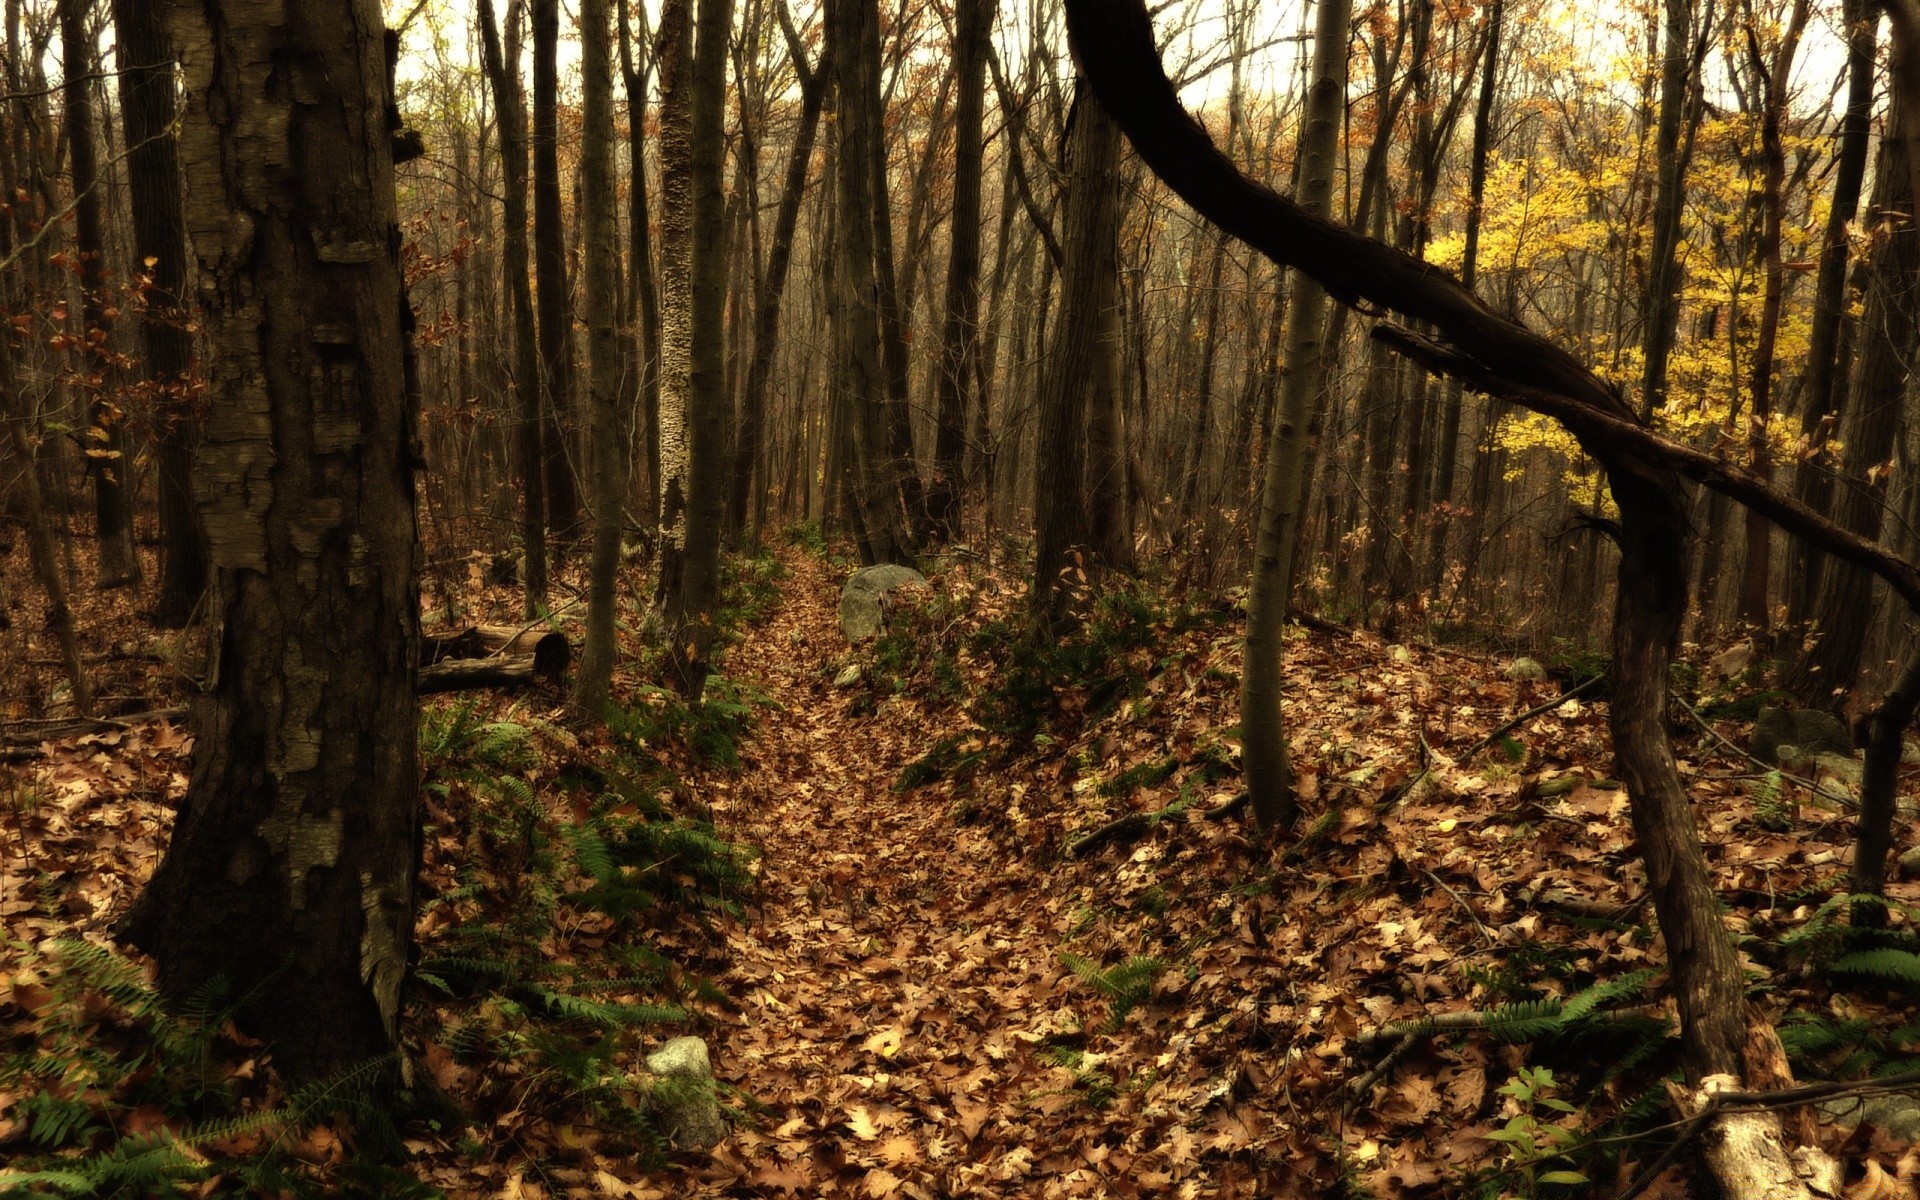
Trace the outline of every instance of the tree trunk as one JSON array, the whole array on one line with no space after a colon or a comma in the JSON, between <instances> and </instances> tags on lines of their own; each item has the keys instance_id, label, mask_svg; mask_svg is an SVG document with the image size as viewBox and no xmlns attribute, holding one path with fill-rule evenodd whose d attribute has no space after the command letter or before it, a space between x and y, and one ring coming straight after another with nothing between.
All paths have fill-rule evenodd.
<instances>
[{"instance_id":1,"label":"tree trunk","mask_svg":"<svg viewBox=\"0 0 1920 1200\"><path fill-rule=\"evenodd\" d=\"M617 220L612 158L613 130L609 0L582 0L580 14L582 91L581 220L584 240L583 265L588 326L588 382L593 509L586 631L570 703L577 717L598 722L608 701L615 651L616 586L626 499L626 442L620 391L621 359L615 322L619 301Z\"/></svg>"},{"instance_id":2,"label":"tree trunk","mask_svg":"<svg viewBox=\"0 0 1920 1200\"><path fill-rule=\"evenodd\" d=\"M503 57L492 0L478 0L483 52L497 110L504 167L504 219L502 263L505 288L512 301L514 337L514 385L518 401L517 463L523 492L522 529L524 615L532 619L547 603L547 569L544 476L542 462L541 385L527 239L527 131L518 73L517 0L509 15L509 45L515 53Z\"/></svg>"},{"instance_id":3,"label":"tree trunk","mask_svg":"<svg viewBox=\"0 0 1920 1200\"><path fill-rule=\"evenodd\" d=\"M534 58L532 151L534 248L540 353L544 387L542 442L548 530L564 543L573 537L580 509L570 452L569 420L574 407L571 292L569 288L558 159L558 105L557 56L559 0L530 0Z\"/></svg>"},{"instance_id":4,"label":"tree trunk","mask_svg":"<svg viewBox=\"0 0 1920 1200\"><path fill-rule=\"evenodd\" d=\"M1847 278L1852 257L1849 228L1856 219L1869 148L1879 13L1867 0L1843 0L1842 15L1848 51L1848 95L1837 146L1834 189L1824 230L1807 359L1805 393L1800 429L1808 453L1795 470L1795 497L1816 510L1827 512L1832 504L1831 456L1825 451L1846 381L1841 362L1842 332L1848 321ZM1788 629L1801 630L1811 620L1825 564L1824 556L1796 539L1789 554Z\"/></svg>"},{"instance_id":5,"label":"tree trunk","mask_svg":"<svg viewBox=\"0 0 1920 1200\"><path fill-rule=\"evenodd\" d=\"M847 440L846 473L850 478L853 504L848 514L859 533L863 560L889 563L910 549L896 458L891 454L888 380L881 347L881 294L875 246L874 148L881 143L875 121L879 95L878 56L865 54L868 24L878 22L873 0L830 0L828 15L827 52L834 79L837 106L836 177L839 198L837 226L835 376Z\"/></svg>"},{"instance_id":6,"label":"tree trunk","mask_svg":"<svg viewBox=\"0 0 1920 1200\"><path fill-rule=\"evenodd\" d=\"M629 190L630 285L629 314L637 319L641 416L640 436L645 473L642 490L643 526L652 535L660 525L660 453L659 430L661 394L660 373L661 320L653 257L649 193L646 170L646 69L635 61L628 0L619 0L619 34L623 78L628 105L630 171Z\"/></svg>"},{"instance_id":7,"label":"tree trunk","mask_svg":"<svg viewBox=\"0 0 1920 1200\"><path fill-rule=\"evenodd\" d=\"M241 1023L269 1042L277 1065L297 1079L327 1076L399 1050L399 1017L413 923L418 840L415 674L420 630L413 475L419 465L408 369L381 13L373 0L306 0L296 14L278 4L175 0L166 5L184 76L185 219L199 267L209 357L208 428L196 478L215 571L216 662L195 723L194 775L165 856L123 932L157 960L162 990L183 999L217 977L248 1002Z\"/></svg>"},{"instance_id":8,"label":"tree trunk","mask_svg":"<svg viewBox=\"0 0 1920 1200\"><path fill-rule=\"evenodd\" d=\"M1871 219L1876 228L1861 326L1862 341L1852 395L1847 404L1846 436L1841 475L1850 484L1839 491L1833 519L1866 539L1879 537L1889 482L1883 466L1891 458L1905 409L1907 366L1920 346L1920 235L1914 230L1915 206L1909 142L1920 122L1902 89L1896 86L1889 97L1885 135L1881 138L1875 166ZM1786 687L1817 707L1836 708L1857 682L1870 624L1865 618L1872 602L1873 578L1856 566L1830 561L1824 567L1814 611L1817 637L1788 680Z\"/></svg>"},{"instance_id":9,"label":"tree trunk","mask_svg":"<svg viewBox=\"0 0 1920 1200\"><path fill-rule=\"evenodd\" d=\"M659 364L661 391L658 438L658 501L659 521L655 602L666 612L678 603L687 550L687 511L690 493L689 434L693 323L692 269L693 193L691 134L693 46L689 0L667 0L662 8L655 46L661 89L658 129L661 187L661 213L658 274L661 322Z\"/></svg>"},{"instance_id":10,"label":"tree trunk","mask_svg":"<svg viewBox=\"0 0 1920 1200\"><path fill-rule=\"evenodd\" d=\"M764 514L767 480L763 430L786 283L827 81L825 69L808 67L803 46L796 35L789 39L791 56L801 86L801 109L789 154L766 267L755 306L752 354L745 377L737 451L732 468L731 525L758 539ZM784 8L779 12L784 24L789 24Z\"/></svg>"},{"instance_id":11,"label":"tree trunk","mask_svg":"<svg viewBox=\"0 0 1920 1200\"><path fill-rule=\"evenodd\" d=\"M97 586L104 589L129 585L140 577L133 544L129 471L132 461L124 411L115 400L122 375L108 347L113 325L106 289L108 285L97 148L91 89L96 57L88 32L89 0L59 0L64 79L62 90L73 193L79 283L82 291L81 329L83 386L88 395L86 445L89 471L94 478L97 542Z\"/></svg>"},{"instance_id":12,"label":"tree trunk","mask_svg":"<svg viewBox=\"0 0 1920 1200\"><path fill-rule=\"evenodd\" d=\"M1044 621L1060 617L1070 592L1062 586L1062 575L1071 570L1071 555L1090 546L1092 524L1087 481L1087 417L1093 409L1114 404L1111 395L1117 385L1112 315L1117 302L1117 244L1120 210L1117 176L1121 138L1119 129L1084 85L1078 82L1070 122L1064 207L1060 305L1041 388L1040 443L1035 459L1035 563L1030 595L1031 610ZM1096 403L1091 397L1096 387L1109 395Z\"/></svg>"},{"instance_id":13,"label":"tree trunk","mask_svg":"<svg viewBox=\"0 0 1920 1200\"><path fill-rule=\"evenodd\" d=\"M935 375L937 418L933 478L928 495L929 516L936 536L950 542L961 538L965 503L966 416L970 402L979 401L981 205L986 58L995 14L995 0L959 0L956 5L953 62L956 98L952 210L939 368Z\"/></svg>"},{"instance_id":14,"label":"tree trunk","mask_svg":"<svg viewBox=\"0 0 1920 1200\"><path fill-rule=\"evenodd\" d=\"M667 609L669 678L684 696L698 701L711 667L714 630L712 615L719 593L719 553L725 506L724 472L726 459L725 308L727 286L726 217L723 165L727 52L732 0L699 0L695 56L692 64L689 175L691 195L691 339L687 412L688 482L680 587Z\"/></svg>"},{"instance_id":15,"label":"tree trunk","mask_svg":"<svg viewBox=\"0 0 1920 1200\"><path fill-rule=\"evenodd\" d=\"M119 91L126 137L135 259L150 263L142 326L145 366L157 433L159 516L162 545L160 581L153 619L163 627L176 628L189 621L207 586L207 545L192 495L191 464L199 430L189 389L192 347L188 313L182 303L187 269L182 220L178 152L173 129L175 106L170 47L156 6L143 0L115 0L114 11L120 66Z\"/></svg>"},{"instance_id":16,"label":"tree trunk","mask_svg":"<svg viewBox=\"0 0 1920 1200\"><path fill-rule=\"evenodd\" d=\"M1289 317L1284 353L1283 384L1273 436L1269 441L1249 596L1241 696L1242 753L1249 800L1259 826L1268 833L1292 824L1296 809L1282 706L1285 620L1291 591L1294 544L1300 531L1309 432L1321 406L1326 302L1324 290L1308 275L1296 271L1290 276ZM1329 211L1339 131L1346 100L1350 0L1322 0L1317 9L1313 57L1303 122L1299 201L1305 211L1324 216Z\"/></svg>"}]
</instances>

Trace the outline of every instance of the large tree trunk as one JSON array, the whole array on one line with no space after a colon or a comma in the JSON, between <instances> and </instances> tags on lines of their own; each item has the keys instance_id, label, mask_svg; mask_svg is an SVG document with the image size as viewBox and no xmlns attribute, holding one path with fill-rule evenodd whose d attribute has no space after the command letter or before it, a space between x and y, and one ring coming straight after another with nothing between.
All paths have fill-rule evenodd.
<instances>
[{"instance_id":1,"label":"large tree trunk","mask_svg":"<svg viewBox=\"0 0 1920 1200\"><path fill-rule=\"evenodd\" d=\"M588 315L588 378L592 496L592 533L586 635L570 702L577 716L598 721L608 700L615 649L616 586L626 499L624 426L620 393L621 361L615 323L619 292L616 202L612 158L613 130L609 0L582 0L580 15L582 90L581 215L584 243L585 302Z\"/></svg>"},{"instance_id":2,"label":"large tree trunk","mask_svg":"<svg viewBox=\"0 0 1920 1200\"><path fill-rule=\"evenodd\" d=\"M547 592L545 493L542 463L541 387L527 236L527 140L526 117L519 84L515 11L509 11L509 55L503 55L492 0L478 0L483 52L498 115L504 164L504 222L502 264L506 289L511 298L514 335L514 386L518 402L517 462L523 493L522 515L524 614L531 619L546 605Z\"/></svg>"},{"instance_id":3,"label":"large tree trunk","mask_svg":"<svg viewBox=\"0 0 1920 1200\"><path fill-rule=\"evenodd\" d=\"M170 49L157 7L146 0L114 0L114 10L120 68L119 91L126 138L135 258L150 265L142 326L145 366L157 434L159 517L162 546L160 580L153 618L165 628L185 625L205 592L208 572L206 538L192 497L191 466L199 428L188 387L193 345L182 295L186 276L185 236L182 224L178 151L173 129L175 101Z\"/></svg>"},{"instance_id":4,"label":"large tree trunk","mask_svg":"<svg viewBox=\"0 0 1920 1200\"><path fill-rule=\"evenodd\" d=\"M1113 312L1118 302L1117 249L1120 215L1117 175L1121 141L1120 131L1084 83L1076 83L1066 164L1060 306L1041 388L1040 443L1035 459L1035 563L1030 595L1032 611L1045 620L1058 616L1070 591L1062 587L1062 574L1071 570L1070 555L1090 546L1092 524L1086 472L1087 417L1095 407L1112 408L1111 393L1117 386ZM1096 403L1091 396L1095 388L1105 389L1110 397Z\"/></svg>"},{"instance_id":5,"label":"large tree trunk","mask_svg":"<svg viewBox=\"0 0 1920 1200\"><path fill-rule=\"evenodd\" d=\"M1279 411L1268 449L1250 587L1240 703L1244 770L1251 807L1263 831L1290 825L1295 815L1293 783L1282 710L1285 621L1291 589L1294 545L1300 530L1309 434L1321 404L1326 304L1324 289L1308 275L1295 271L1290 278L1289 313ZM1325 215L1330 206L1339 128L1345 110L1350 0L1320 0L1302 136L1299 202L1310 214Z\"/></svg>"},{"instance_id":6,"label":"large tree trunk","mask_svg":"<svg viewBox=\"0 0 1920 1200\"><path fill-rule=\"evenodd\" d=\"M530 0L534 58L532 150L534 253L539 319L539 343L544 385L542 443L547 505L547 528L563 542L573 537L579 514L579 498L571 460L568 421L574 407L571 294L568 281L558 157L558 103L557 56L559 0Z\"/></svg>"},{"instance_id":7,"label":"large tree trunk","mask_svg":"<svg viewBox=\"0 0 1920 1200\"><path fill-rule=\"evenodd\" d=\"M124 411L115 400L121 373L108 346L113 324L106 289L108 284L99 171L91 88L96 56L88 30L89 0L60 0L64 107L71 172L80 286L82 291L81 336L85 390L88 394L87 464L95 484L97 547L97 587L112 588L134 583L140 574L133 544L130 486L131 455Z\"/></svg>"},{"instance_id":8,"label":"large tree trunk","mask_svg":"<svg viewBox=\"0 0 1920 1200\"><path fill-rule=\"evenodd\" d=\"M375 0L305 0L299 5L172 0L166 5L188 98L181 133L188 228L199 267L209 357L208 428L196 478L214 566L215 664L197 716L193 778L165 857L124 927L127 937L156 958L163 991L182 999L217 977L248 1001L241 1022L270 1043L277 1064L295 1077L321 1077L396 1051L413 916L418 839L415 678L419 636L414 474L419 464L410 395L381 14Z\"/></svg>"}]
</instances>

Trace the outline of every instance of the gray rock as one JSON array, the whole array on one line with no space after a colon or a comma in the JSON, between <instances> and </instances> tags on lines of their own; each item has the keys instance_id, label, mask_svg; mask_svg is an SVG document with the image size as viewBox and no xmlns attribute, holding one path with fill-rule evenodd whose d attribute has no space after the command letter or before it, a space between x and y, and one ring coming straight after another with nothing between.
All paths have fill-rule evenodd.
<instances>
[{"instance_id":1,"label":"gray rock","mask_svg":"<svg viewBox=\"0 0 1920 1200\"><path fill-rule=\"evenodd\" d=\"M1920 1140L1920 1099L1909 1093L1896 1093L1874 1097L1845 1096L1819 1102L1815 1107L1822 1117L1842 1127L1850 1128L1864 1123L1872 1125L1897 1142L1912 1143Z\"/></svg>"},{"instance_id":2,"label":"gray rock","mask_svg":"<svg viewBox=\"0 0 1920 1200\"><path fill-rule=\"evenodd\" d=\"M1751 753L1763 762L1775 765L1781 761L1780 750L1783 745L1793 746L1801 756L1823 753L1851 756L1854 750L1849 730L1840 719L1826 712L1769 707L1761 709L1756 719L1750 745Z\"/></svg>"},{"instance_id":3,"label":"gray rock","mask_svg":"<svg viewBox=\"0 0 1920 1200\"><path fill-rule=\"evenodd\" d=\"M894 564L881 564L860 570L850 577L843 589L840 608L842 630L851 642L858 642L878 636L884 629L890 594L901 587L928 588L925 576L912 568Z\"/></svg>"},{"instance_id":4,"label":"gray rock","mask_svg":"<svg viewBox=\"0 0 1920 1200\"><path fill-rule=\"evenodd\" d=\"M1920 877L1920 846L1916 846L1900 854L1897 860L1897 875L1903 879L1912 879Z\"/></svg>"},{"instance_id":5,"label":"gray rock","mask_svg":"<svg viewBox=\"0 0 1920 1200\"><path fill-rule=\"evenodd\" d=\"M859 683L862 676L861 667L857 664L849 664L841 669L836 675L833 681L833 686L838 689L844 689L852 687Z\"/></svg>"},{"instance_id":6,"label":"gray rock","mask_svg":"<svg viewBox=\"0 0 1920 1200\"><path fill-rule=\"evenodd\" d=\"M1509 680L1539 682L1548 678L1548 674L1544 667L1535 659L1525 656L1521 656L1514 659L1504 671Z\"/></svg>"},{"instance_id":7,"label":"gray rock","mask_svg":"<svg viewBox=\"0 0 1920 1200\"><path fill-rule=\"evenodd\" d=\"M680 1149L706 1150L719 1142L727 1134L727 1125L719 1107L707 1047L699 1037L685 1036L673 1039L645 1060L646 1069L655 1077L648 1103L664 1134Z\"/></svg>"}]
</instances>

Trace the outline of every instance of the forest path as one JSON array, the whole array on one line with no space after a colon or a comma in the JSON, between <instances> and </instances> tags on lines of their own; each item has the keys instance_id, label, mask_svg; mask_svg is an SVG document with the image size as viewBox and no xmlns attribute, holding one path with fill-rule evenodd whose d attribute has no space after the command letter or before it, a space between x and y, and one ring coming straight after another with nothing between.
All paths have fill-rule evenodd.
<instances>
[{"instance_id":1,"label":"forest path","mask_svg":"<svg viewBox=\"0 0 1920 1200\"><path fill-rule=\"evenodd\" d=\"M893 789L900 772L941 733L933 717L907 696L882 699L872 716L853 716L853 693L831 687L832 664L847 648L836 617L841 579L816 556L787 551L782 606L730 653L728 673L771 697L745 749L746 768L712 804L722 833L762 850L762 887L745 917L724 929L731 966L718 981L737 1008L738 1020L717 1033L716 1075L767 1110L759 1128L740 1127L702 1173L710 1194L915 1196L1129 1194L1123 1150L1111 1164L1105 1147L1127 1139L1129 1104L1087 1105L1071 1088L1071 1075L1041 1057L1032 1041L1070 1026L1057 962L1070 908L1043 872L994 843L984 826L956 824L943 799Z\"/></svg>"}]
</instances>

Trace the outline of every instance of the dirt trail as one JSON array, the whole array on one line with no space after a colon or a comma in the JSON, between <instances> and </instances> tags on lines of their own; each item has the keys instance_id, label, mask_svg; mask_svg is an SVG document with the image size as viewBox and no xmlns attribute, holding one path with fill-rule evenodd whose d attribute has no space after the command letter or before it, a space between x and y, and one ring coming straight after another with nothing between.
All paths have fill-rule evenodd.
<instances>
[{"instance_id":1,"label":"dirt trail","mask_svg":"<svg viewBox=\"0 0 1920 1200\"><path fill-rule=\"evenodd\" d=\"M958 824L938 796L894 791L898 773L942 732L914 700L887 698L871 716L854 716L849 693L832 689L828 664L846 648L837 624L838 581L818 558L792 553L782 609L732 653L728 672L772 697L748 746L746 771L713 807L723 831L764 851L763 888L754 911L725 931L732 966L719 982L737 1005L739 1021L717 1034L716 1070L721 1079L768 1108L759 1130L741 1128L720 1150L705 1175L710 1194L893 1195L1159 1195L1158 1179L1130 1180L1131 1146L1151 1133L1126 1094L1096 1108L1035 1042L1078 1028L1057 963L1071 908L1041 873L997 845L984 826Z\"/></svg>"}]
</instances>

